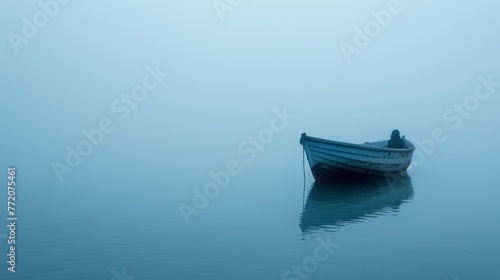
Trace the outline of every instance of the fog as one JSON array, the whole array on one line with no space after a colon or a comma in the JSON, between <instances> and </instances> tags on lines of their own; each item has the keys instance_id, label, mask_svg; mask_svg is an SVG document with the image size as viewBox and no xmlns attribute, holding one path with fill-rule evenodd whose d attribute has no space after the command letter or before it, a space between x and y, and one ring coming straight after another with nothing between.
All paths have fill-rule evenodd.
<instances>
[{"instance_id":1,"label":"fog","mask_svg":"<svg viewBox=\"0 0 500 280\"><path fill-rule=\"evenodd\" d=\"M279 177L287 175L286 184L302 184L302 148L299 144L300 134L354 143L388 139L392 130L396 128L416 145L420 157L410 172L417 197L419 186L432 194L433 180L457 183L456 188L464 190L473 186L488 186L489 196L498 196L498 190L492 188L499 150L500 69L499 2L493 1L439 3L432 1L233 1L217 11L213 1L71 1L67 3L42 0L45 6L35 1L3 1L0 5L0 33L5 37L0 43L0 124L3 130L0 153L1 167L17 166L23 186L24 212L27 218L54 198L63 209L82 199L96 196L99 203L107 204L109 197L135 197L138 187L149 195L140 202L152 207L161 206L170 222L183 224L177 205L191 200L194 188L210 181L209 172L223 170L231 159L239 162L243 175L233 180L232 196L243 197L262 190L242 187L259 182L282 186ZM262 149L251 148L249 137L257 137L277 115L276 111L294 116L276 123L284 125ZM85 132L101 130L102 139L72 168L68 163L68 147L76 151L79 143L88 140ZM210 212L216 216L229 208L236 213L244 207L226 198ZM139 101L129 101L137 86L149 88ZM52 12L43 26L35 26L36 14ZM253 158L239 150L240 145L256 150ZM470 193L462 190L453 197L466 200ZM266 201L281 197L267 192ZM437 190L435 195L450 196L449 192ZM208 221L197 215L200 227ZM110 263L102 276L109 278ZM473 206L483 211L480 200ZM313 180L307 169L307 182ZM377 27L366 27L378 20ZM108 133L101 129L103 120Z\"/></svg>"}]
</instances>

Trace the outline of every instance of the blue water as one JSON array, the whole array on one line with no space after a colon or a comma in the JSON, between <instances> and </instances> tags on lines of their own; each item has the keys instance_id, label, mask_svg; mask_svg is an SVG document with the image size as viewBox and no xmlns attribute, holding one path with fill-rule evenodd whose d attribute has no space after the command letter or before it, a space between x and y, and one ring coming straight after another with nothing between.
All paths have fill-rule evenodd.
<instances>
[{"instance_id":1,"label":"blue water","mask_svg":"<svg viewBox=\"0 0 500 280\"><path fill-rule=\"evenodd\" d=\"M36 1L0 3L0 34L6 35L0 44L0 183L0 279L114 279L118 280L165 279L340 279L345 280L500 279L500 238L498 181L500 84L497 2L439 3L428 1L400 1L403 8L349 63L339 46L342 42L354 44L355 27L364 28L373 18L371 12L385 10L392 1L359 2L241 2L221 20L211 1L194 2L148 1L144 3L56 2L45 0L53 16L21 43L11 43L12 33L23 36L24 17L31 21L45 9ZM407 178L356 183L316 184L307 166L304 171L300 134L355 143L387 139L395 127L418 147ZM7 167L16 167L16 273L8 270Z\"/></svg>"}]
</instances>

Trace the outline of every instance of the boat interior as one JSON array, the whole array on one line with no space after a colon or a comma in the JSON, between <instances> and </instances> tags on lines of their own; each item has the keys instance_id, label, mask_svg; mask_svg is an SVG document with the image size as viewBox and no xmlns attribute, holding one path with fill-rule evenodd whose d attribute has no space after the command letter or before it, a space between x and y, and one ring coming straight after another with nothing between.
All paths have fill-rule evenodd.
<instances>
[{"instance_id":1,"label":"boat interior","mask_svg":"<svg viewBox=\"0 0 500 280\"><path fill-rule=\"evenodd\" d=\"M388 148L387 147L387 145L388 141L386 140L382 141L372 142L365 142L363 145L378 147ZM408 142L406 140L405 143L406 143L404 148L406 149L409 148Z\"/></svg>"}]
</instances>

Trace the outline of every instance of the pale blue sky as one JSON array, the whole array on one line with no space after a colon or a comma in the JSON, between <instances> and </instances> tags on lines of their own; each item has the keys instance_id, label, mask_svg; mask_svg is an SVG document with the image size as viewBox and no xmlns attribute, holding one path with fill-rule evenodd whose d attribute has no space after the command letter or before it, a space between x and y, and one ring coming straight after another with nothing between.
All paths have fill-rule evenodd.
<instances>
[{"instance_id":1,"label":"pale blue sky","mask_svg":"<svg viewBox=\"0 0 500 280\"><path fill-rule=\"evenodd\" d=\"M285 106L298 116L294 127L289 130L290 143L295 144L300 132L346 141L360 142L387 138L393 128L399 128L410 140L428 137L434 128L442 127L451 135L450 139L465 138L477 133L494 140L500 134L491 128L498 116L500 97L492 95L457 132L441 118L444 112L474 92L479 76L491 74L500 81L499 56L500 38L496 36L500 20L496 14L500 5L495 1L440 3L433 1L400 1L401 10L359 54L353 55L351 64L347 62L339 46L342 42L353 44L355 27L364 28L373 18L370 12L385 9L390 1L244 1L220 20L211 1L73 1L59 6L59 10L16 54L8 38L10 32L22 35L23 17L30 19L42 9L36 1L3 1L1 11L0 75L2 125L12 137L1 140L8 148L2 152L7 164L28 153L47 163L64 158L65 145L75 145L81 138L81 130L96 127L100 119L107 117L118 120L110 110L110 103L140 83L147 66L161 65L171 76L142 103L127 120L120 123L109 145L128 145L128 140L139 137L150 143L140 149L152 149L167 142L176 147L196 146L201 140L207 148L196 150L203 155L206 150L235 146L268 121L273 109Z\"/></svg>"}]
</instances>

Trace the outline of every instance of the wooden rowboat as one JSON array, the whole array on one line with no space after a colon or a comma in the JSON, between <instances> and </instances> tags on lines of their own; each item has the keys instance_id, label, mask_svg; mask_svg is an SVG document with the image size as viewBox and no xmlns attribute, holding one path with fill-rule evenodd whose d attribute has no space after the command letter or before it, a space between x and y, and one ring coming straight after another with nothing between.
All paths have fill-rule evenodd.
<instances>
[{"instance_id":1,"label":"wooden rowboat","mask_svg":"<svg viewBox=\"0 0 500 280\"><path fill-rule=\"evenodd\" d=\"M329 140L307 136L305 132L300 137L300 142L304 149L312 172L316 181L325 181L334 177L342 176L357 177L364 175L367 176L386 176L391 174L404 172L410 165L415 147L412 143L405 139L405 147L401 149L387 148L387 140L375 142L367 142L363 144L355 144Z\"/></svg>"}]
</instances>

